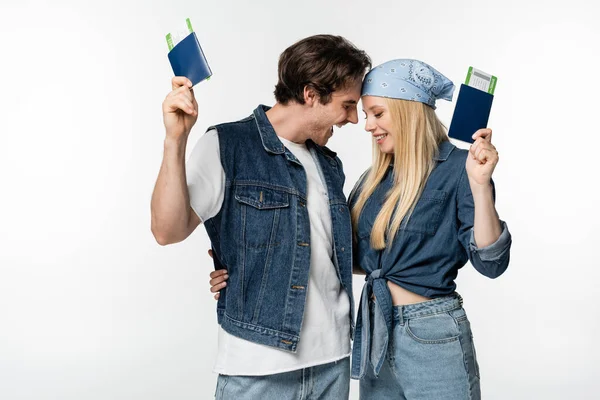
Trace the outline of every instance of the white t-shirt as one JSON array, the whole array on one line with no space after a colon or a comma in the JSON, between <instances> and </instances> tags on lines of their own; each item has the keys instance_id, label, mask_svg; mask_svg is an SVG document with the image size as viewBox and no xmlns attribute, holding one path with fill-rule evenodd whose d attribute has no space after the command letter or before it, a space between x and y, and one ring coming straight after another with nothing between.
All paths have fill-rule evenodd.
<instances>
[{"instance_id":1,"label":"white t-shirt","mask_svg":"<svg viewBox=\"0 0 600 400\"><path fill-rule=\"evenodd\" d=\"M307 207L310 223L311 250L309 280L303 322L296 354L268 346L254 343L229 334L219 327L217 360L213 372L228 375L267 375L291 371L340 360L350 355L349 322L350 304L348 296L340 283L332 260L333 252L332 225L327 190L321 179L315 161L310 152L304 144L298 144L279 138L289 151L293 153L303 165L307 176ZM211 218L219 212L223 202L225 185L225 173L220 162L219 143L216 130L210 130L199 139L186 165L188 189L192 208L203 222Z\"/></svg>"}]
</instances>

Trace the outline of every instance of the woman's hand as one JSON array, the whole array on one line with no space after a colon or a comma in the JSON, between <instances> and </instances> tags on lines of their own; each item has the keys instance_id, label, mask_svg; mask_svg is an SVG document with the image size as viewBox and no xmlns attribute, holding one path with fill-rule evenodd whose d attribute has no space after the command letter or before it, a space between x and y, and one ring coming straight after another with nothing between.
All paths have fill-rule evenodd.
<instances>
[{"instance_id":1,"label":"woman's hand","mask_svg":"<svg viewBox=\"0 0 600 400\"><path fill-rule=\"evenodd\" d=\"M495 147L491 142L492 134L492 129L479 129L473 136L474 142L470 148L466 163L466 169L471 187L480 187L489 186L493 172L498 162L499 158L498 153Z\"/></svg>"}]
</instances>

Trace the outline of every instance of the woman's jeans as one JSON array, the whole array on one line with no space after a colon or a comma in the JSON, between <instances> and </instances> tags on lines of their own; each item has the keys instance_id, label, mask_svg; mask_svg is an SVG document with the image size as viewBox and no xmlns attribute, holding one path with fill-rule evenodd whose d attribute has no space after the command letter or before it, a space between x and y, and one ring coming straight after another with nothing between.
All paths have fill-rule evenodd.
<instances>
[{"instance_id":1,"label":"woman's jeans","mask_svg":"<svg viewBox=\"0 0 600 400\"><path fill-rule=\"evenodd\" d=\"M451 296L435 299L421 303L394 307L394 318L393 333L384 363L378 377L374 376L372 366L369 365L367 373L360 383L360 399L447 400L481 400L479 372L470 325L462 305L462 298L457 293Z\"/></svg>"}]
</instances>

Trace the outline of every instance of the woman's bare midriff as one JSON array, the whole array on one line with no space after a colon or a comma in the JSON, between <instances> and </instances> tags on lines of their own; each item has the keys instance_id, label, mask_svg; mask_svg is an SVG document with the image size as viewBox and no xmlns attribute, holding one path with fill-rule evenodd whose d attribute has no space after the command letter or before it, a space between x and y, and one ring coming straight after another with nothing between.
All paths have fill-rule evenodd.
<instances>
[{"instance_id":1,"label":"woman's bare midriff","mask_svg":"<svg viewBox=\"0 0 600 400\"><path fill-rule=\"evenodd\" d=\"M393 304L394 306L403 305L413 304L431 300L431 299L417 294L405 289L398 285L387 280L387 284L392 297Z\"/></svg>"}]
</instances>

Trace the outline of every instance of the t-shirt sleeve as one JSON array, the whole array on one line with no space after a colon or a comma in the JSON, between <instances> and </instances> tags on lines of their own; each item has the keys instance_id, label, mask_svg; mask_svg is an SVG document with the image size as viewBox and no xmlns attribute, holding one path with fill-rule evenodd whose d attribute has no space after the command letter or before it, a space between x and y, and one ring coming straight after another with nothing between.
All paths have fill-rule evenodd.
<instances>
[{"instance_id":1,"label":"t-shirt sleeve","mask_svg":"<svg viewBox=\"0 0 600 400\"><path fill-rule=\"evenodd\" d=\"M206 221L219 213L223 202L225 186L225 173L221 163L218 135L216 130L212 129L199 138L186 164L186 177L191 206L202 222Z\"/></svg>"}]
</instances>

